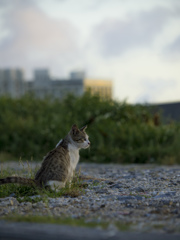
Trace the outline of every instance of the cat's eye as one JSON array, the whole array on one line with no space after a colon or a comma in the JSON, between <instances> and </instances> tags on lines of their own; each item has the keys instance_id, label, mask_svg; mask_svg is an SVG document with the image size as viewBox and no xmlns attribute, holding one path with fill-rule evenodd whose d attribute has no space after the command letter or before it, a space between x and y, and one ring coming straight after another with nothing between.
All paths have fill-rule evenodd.
<instances>
[{"instance_id":1,"label":"cat's eye","mask_svg":"<svg viewBox=\"0 0 180 240\"><path fill-rule=\"evenodd\" d=\"M75 140L79 143L81 143L87 140L86 138L82 138Z\"/></svg>"}]
</instances>

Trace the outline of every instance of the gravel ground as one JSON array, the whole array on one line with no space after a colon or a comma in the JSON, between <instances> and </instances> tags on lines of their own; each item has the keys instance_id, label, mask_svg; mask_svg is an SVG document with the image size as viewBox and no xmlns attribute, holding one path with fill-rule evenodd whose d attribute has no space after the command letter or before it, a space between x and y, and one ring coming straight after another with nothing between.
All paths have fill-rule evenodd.
<instances>
[{"instance_id":1,"label":"gravel ground","mask_svg":"<svg viewBox=\"0 0 180 240\"><path fill-rule=\"evenodd\" d=\"M97 222L110 221L109 229L116 230L114 223L118 221L129 226L129 230L140 232L180 233L180 166L163 166L141 165L89 164L78 164L81 169L81 174L105 179L104 181L95 180L95 184L92 184L92 180L85 180L89 185L85 190L83 195L75 198L68 197L54 198L49 198L49 206L42 202L35 203L25 202L19 203L14 197L0 198L0 216L8 215L15 212L21 215L31 214L59 216L60 217L85 218L87 222ZM18 168L17 163L7 163L13 168Z\"/></svg>"}]
</instances>

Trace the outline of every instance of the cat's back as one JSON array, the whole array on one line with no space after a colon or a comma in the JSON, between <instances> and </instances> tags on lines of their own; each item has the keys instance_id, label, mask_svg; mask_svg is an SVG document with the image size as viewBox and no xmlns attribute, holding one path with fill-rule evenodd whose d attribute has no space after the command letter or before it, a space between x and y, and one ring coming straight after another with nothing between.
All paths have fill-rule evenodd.
<instances>
[{"instance_id":1,"label":"cat's back","mask_svg":"<svg viewBox=\"0 0 180 240\"><path fill-rule=\"evenodd\" d=\"M57 147L52 150L44 157L42 165L47 166L45 165L49 165L53 166L53 164L58 164L60 162L65 162L67 160L68 162L69 154L68 148L64 148L64 147L60 145L60 146Z\"/></svg>"}]
</instances>

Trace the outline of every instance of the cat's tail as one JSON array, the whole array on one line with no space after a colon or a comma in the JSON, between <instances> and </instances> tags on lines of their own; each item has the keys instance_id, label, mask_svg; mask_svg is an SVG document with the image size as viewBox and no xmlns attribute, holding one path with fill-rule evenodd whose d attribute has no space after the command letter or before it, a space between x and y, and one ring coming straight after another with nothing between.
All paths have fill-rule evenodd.
<instances>
[{"instance_id":1,"label":"cat's tail","mask_svg":"<svg viewBox=\"0 0 180 240\"><path fill-rule=\"evenodd\" d=\"M18 183L23 185L34 186L38 186L38 184L36 180L26 178L14 176L15 177L8 177L0 179L0 185L5 184L14 183Z\"/></svg>"}]
</instances>

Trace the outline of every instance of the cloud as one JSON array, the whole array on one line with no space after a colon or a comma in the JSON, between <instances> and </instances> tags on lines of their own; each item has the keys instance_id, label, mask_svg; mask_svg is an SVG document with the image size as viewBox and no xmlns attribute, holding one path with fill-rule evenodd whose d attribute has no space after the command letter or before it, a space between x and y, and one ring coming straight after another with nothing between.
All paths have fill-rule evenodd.
<instances>
[{"instance_id":1,"label":"cloud","mask_svg":"<svg viewBox=\"0 0 180 240\"><path fill-rule=\"evenodd\" d=\"M179 83L179 61L169 61L177 55L179 56L180 38L179 26L180 14L179 0L168 1L154 0L148 2L129 0L125 1L117 0L110 1L102 0L89 2L78 0L79 5L72 0L65 0L61 1L57 0L0 0L0 68L11 67L23 67L28 75L35 68L46 67L50 69L53 74L61 77L67 76L68 72L75 68L81 68L86 70L89 77L99 78L112 79L114 83L114 96L118 99L123 99L128 98L129 102L150 101L165 101L179 98L180 85ZM164 55L162 51L167 51ZM175 81L174 85L170 84Z\"/></svg>"},{"instance_id":2,"label":"cloud","mask_svg":"<svg viewBox=\"0 0 180 240\"><path fill-rule=\"evenodd\" d=\"M177 52L180 53L180 36L169 46L169 50L173 52Z\"/></svg>"},{"instance_id":3,"label":"cloud","mask_svg":"<svg viewBox=\"0 0 180 240\"><path fill-rule=\"evenodd\" d=\"M105 19L102 23L95 27L93 34L93 38L96 43L96 46L100 51L103 56L109 57L116 56L120 55L131 49L141 47L139 48L146 47L151 47L155 39L161 32L164 28L169 19L172 15L172 10L161 7L154 9L150 11L143 11L137 14L130 16L129 14L127 20L115 19Z\"/></svg>"},{"instance_id":4,"label":"cloud","mask_svg":"<svg viewBox=\"0 0 180 240\"><path fill-rule=\"evenodd\" d=\"M180 34L175 40L164 49L164 55L169 58L172 59L180 59Z\"/></svg>"},{"instance_id":5,"label":"cloud","mask_svg":"<svg viewBox=\"0 0 180 240\"><path fill-rule=\"evenodd\" d=\"M22 8L35 5L35 0L13 0L15 1L9 0L0 0L0 5L1 9L3 7L7 8L8 7L14 8L12 7L20 8L18 9Z\"/></svg>"},{"instance_id":6,"label":"cloud","mask_svg":"<svg viewBox=\"0 0 180 240\"><path fill-rule=\"evenodd\" d=\"M8 9L4 23L4 28L9 30L9 34L1 40L0 45L1 58L0 59L0 67L15 67L20 66L30 70L36 67L48 67L52 69L56 68L55 71L63 72L65 67L73 61L74 61L79 53L78 40L78 31L72 23L65 19L57 20L49 17L36 6L33 1L16 1L16 4L12 5L9 2L8 8L10 5L10 10Z\"/></svg>"},{"instance_id":7,"label":"cloud","mask_svg":"<svg viewBox=\"0 0 180 240\"><path fill-rule=\"evenodd\" d=\"M159 100L165 98L167 102L169 100L167 99L172 99L172 93L176 88L178 89L177 83L175 80L171 79L143 79L145 80L141 81L141 85L142 89L140 94L139 95L136 100L136 102L158 102L162 100ZM175 95L175 92L174 93Z\"/></svg>"}]
</instances>

